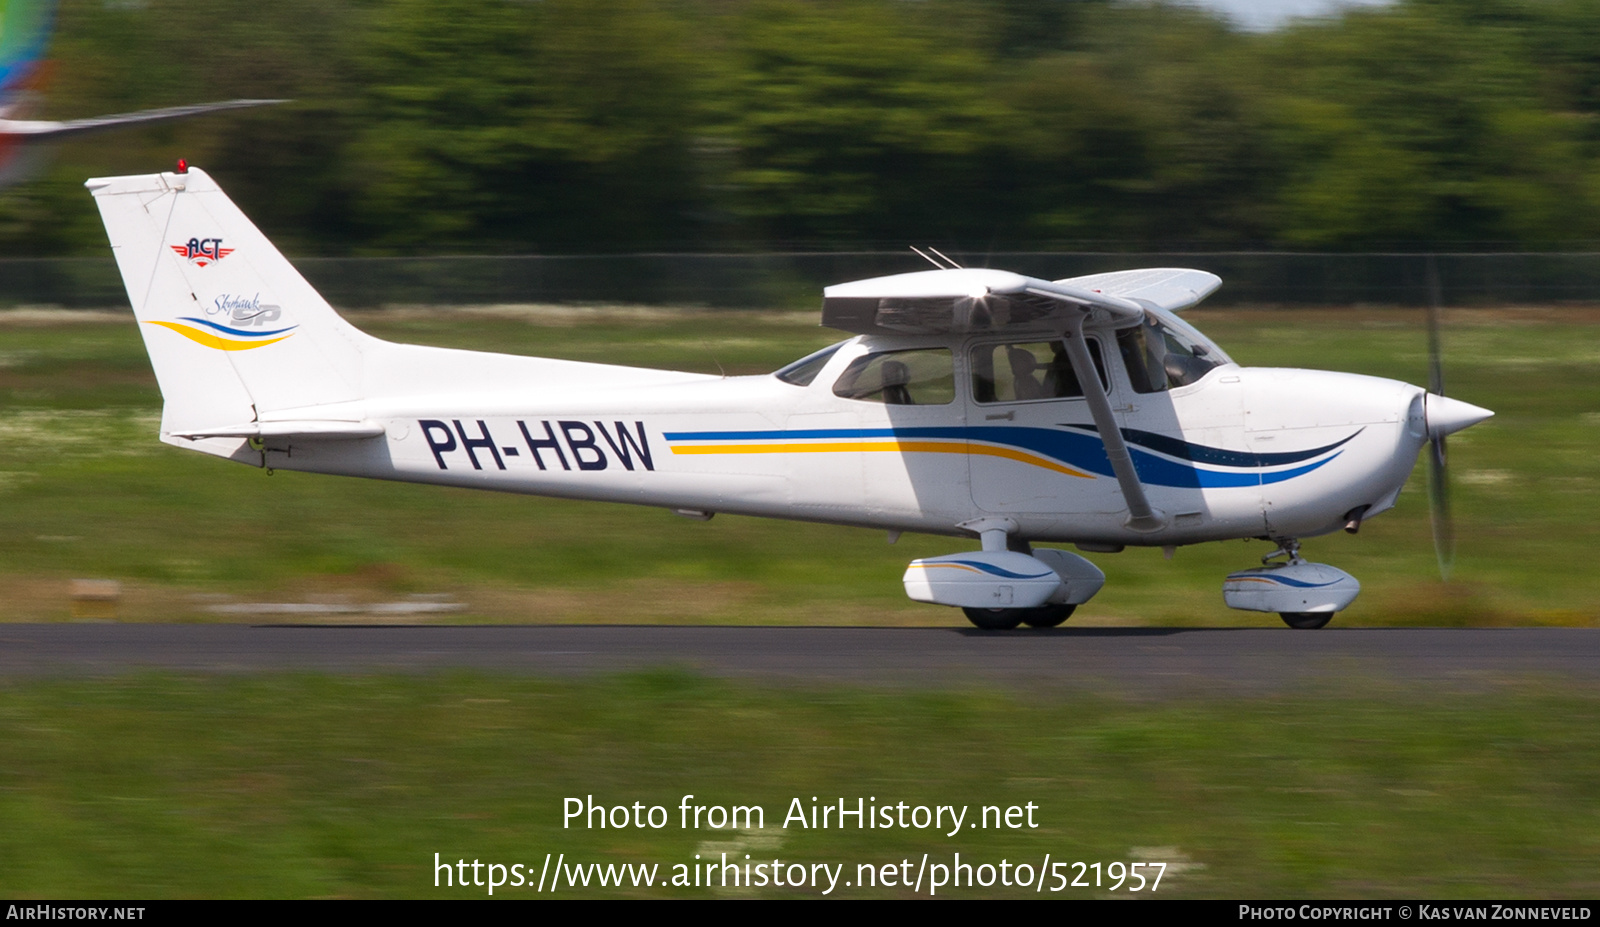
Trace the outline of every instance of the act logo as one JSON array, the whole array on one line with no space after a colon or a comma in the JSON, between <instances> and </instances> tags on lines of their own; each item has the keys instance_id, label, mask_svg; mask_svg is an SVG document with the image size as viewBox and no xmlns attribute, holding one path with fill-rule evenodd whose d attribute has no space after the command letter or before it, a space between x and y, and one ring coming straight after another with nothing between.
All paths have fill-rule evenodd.
<instances>
[{"instance_id":1,"label":"act logo","mask_svg":"<svg viewBox=\"0 0 1600 927\"><path fill-rule=\"evenodd\" d=\"M186 244L170 246L174 252L200 267L205 267L231 254L236 249L230 248L222 248L222 238L190 238Z\"/></svg>"}]
</instances>

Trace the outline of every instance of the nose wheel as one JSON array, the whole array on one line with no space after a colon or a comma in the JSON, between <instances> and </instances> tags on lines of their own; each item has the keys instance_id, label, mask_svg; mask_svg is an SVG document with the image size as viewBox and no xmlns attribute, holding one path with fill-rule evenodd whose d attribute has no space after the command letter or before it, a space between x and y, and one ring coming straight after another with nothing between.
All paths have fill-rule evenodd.
<instances>
[{"instance_id":1,"label":"nose wheel","mask_svg":"<svg viewBox=\"0 0 1600 927\"><path fill-rule=\"evenodd\" d=\"M1323 628L1359 594L1360 584L1354 577L1332 566L1307 561L1300 557L1300 545L1296 539L1278 539L1279 547L1262 559L1263 566L1231 573L1223 583L1224 600L1229 607L1242 610L1277 613L1287 626L1293 629L1311 630ZM1284 562L1273 562L1282 557Z\"/></svg>"},{"instance_id":2,"label":"nose wheel","mask_svg":"<svg viewBox=\"0 0 1600 927\"><path fill-rule=\"evenodd\" d=\"M1290 628L1297 629L1311 630L1323 628L1331 621L1334 613L1280 612L1280 617Z\"/></svg>"}]
</instances>

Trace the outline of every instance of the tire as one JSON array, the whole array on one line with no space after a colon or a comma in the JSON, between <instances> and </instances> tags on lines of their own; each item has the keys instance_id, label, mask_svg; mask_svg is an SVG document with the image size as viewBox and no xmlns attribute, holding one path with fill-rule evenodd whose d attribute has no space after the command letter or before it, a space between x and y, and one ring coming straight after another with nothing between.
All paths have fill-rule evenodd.
<instances>
[{"instance_id":1,"label":"tire","mask_svg":"<svg viewBox=\"0 0 1600 927\"><path fill-rule=\"evenodd\" d=\"M1047 605L1036 608L1023 610L1022 622L1033 628L1049 628L1058 626L1068 619L1075 611L1076 605Z\"/></svg>"},{"instance_id":2,"label":"tire","mask_svg":"<svg viewBox=\"0 0 1600 927\"><path fill-rule=\"evenodd\" d=\"M1291 628L1309 630L1322 628L1330 622L1334 614L1333 612L1318 613L1296 612L1281 612L1279 617Z\"/></svg>"},{"instance_id":3,"label":"tire","mask_svg":"<svg viewBox=\"0 0 1600 927\"><path fill-rule=\"evenodd\" d=\"M964 607L963 611L971 623L980 629L989 630L1009 630L1015 628L1024 620L1025 614L1030 609L995 609Z\"/></svg>"}]
</instances>

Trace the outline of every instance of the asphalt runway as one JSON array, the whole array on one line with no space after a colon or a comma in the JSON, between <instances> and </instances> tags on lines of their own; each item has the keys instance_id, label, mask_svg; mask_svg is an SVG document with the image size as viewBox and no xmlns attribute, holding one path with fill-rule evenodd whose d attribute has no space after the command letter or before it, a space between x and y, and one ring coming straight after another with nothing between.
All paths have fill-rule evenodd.
<instances>
[{"instance_id":1,"label":"asphalt runway","mask_svg":"<svg viewBox=\"0 0 1600 927\"><path fill-rule=\"evenodd\" d=\"M1027 688L1080 688L1154 694L1193 691L1293 691L1339 681L1416 684L1474 688L1529 681L1588 684L1600 681L1600 629L1151 629L1064 628L1047 631L984 632L962 629L614 626L311 626L74 623L0 625L0 677L115 675L147 671L210 674L292 671L326 673L432 673L459 670L569 677L673 667L711 675L785 683L831 683L931 687L994 683Z\"/></svg>"}]
</instances>

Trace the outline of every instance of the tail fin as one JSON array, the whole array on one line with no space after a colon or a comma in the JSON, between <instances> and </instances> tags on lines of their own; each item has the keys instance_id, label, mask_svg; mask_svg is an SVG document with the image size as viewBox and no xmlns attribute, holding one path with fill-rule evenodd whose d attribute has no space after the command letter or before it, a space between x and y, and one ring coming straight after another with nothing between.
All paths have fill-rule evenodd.
<instances>
[{"instance_id":1,"label":"tail fin","mask_svg":"<svg viewBox=\"0 0 1600 927\"><path fill-rule=\"evenodd\" d=\"M0 94L29 88L42 63L52 33L55 5L53 0L0 0Z\"/></svg>"},{"instance_id":2,"label":"tail fin","mask_svg":"<svg viewBox=\"0 0 1600 927\"><path fill-rule=\"evenodd\" d=\"M217 432L271 413L360 400L364 354L375 341L344 321L203 171L91 179L86 184L96 199L165 402L162 437Z\"/></svg>"}]
</instances>

